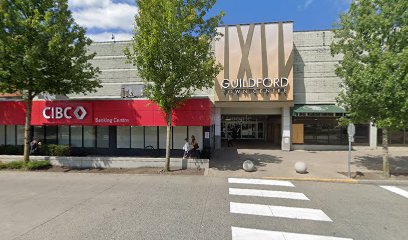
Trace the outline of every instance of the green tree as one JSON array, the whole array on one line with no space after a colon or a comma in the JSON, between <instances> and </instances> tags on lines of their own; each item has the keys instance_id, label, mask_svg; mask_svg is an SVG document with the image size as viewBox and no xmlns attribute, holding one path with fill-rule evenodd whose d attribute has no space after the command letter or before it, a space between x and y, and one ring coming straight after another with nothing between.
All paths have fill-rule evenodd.
<instances>
[{"instance_id":1,"label":"green tree","mask_svg":"<svg viewBox=\"0 0 408 240\"><path fill-rule=\"evenodd\" d=\"M139 10L135 17L135 23L134 36L132 42L132 51L126 48L125 53L129 59L136 67L145 84L144 95L154 102L162 109L167 125L166 152L166 160L164 170L168 172L170 161L170 146L172 119L172 112L178 107L197 90L212 87L215 79L222 67L216 62L212 46L218 35L216 28L220 23L223 13L207 18L207 12L215 5L216 0L135 0Z\"/></svg>"},{"instance_id":2,"label":"green tree","mask_svg":"<svg viewBox=\"0 0 408 240\"><path fill-rule=\"evenodd\" d=\"M339 103L347 109L350 120L356 123L366 123L370 121L383 130L383 166L384 176L390 177L390 171L388 149L388 130L408 127L408 0L361 0L353 1L347 13L342 15L338 29L334 30L335 38L331 46L332 54L341 54L343 58L336 70L336 74L343 79L343 89L338 98Z\"/></svg>"},{"instance_id":3,"label":"green tree","mask_svg":"<svg viewBox=\"0 0 408 240\"><path fill-rule=\"evenodd\" d=\"M61 95L75 93L85 93L91 91L100 86L99 80L95 79L99 71L88 62L96 54L87 54L87 46L91 44L91 40L85 36L85 29L76 24L68 7L67 0L0 0L0 92L12 93L17 92L21 93L23 98L27 105L25 120L25 132L24 161L29 162L30 127L32 102L35 96L43 92Z\"/></svg>"}]
</instances>

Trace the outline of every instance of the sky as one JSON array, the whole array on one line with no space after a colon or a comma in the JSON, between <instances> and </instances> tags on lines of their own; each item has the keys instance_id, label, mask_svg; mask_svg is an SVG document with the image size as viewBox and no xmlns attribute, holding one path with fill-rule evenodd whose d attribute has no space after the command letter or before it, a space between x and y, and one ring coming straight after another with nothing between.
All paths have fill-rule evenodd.
<instances>
[{"instance_id":1,"label":"sky","mask_svg":"<svg viewBox=\"0 0 408 240\"><path fill-rule=\"evenodd\" d=\"M294 31L320 30L324 30L333 28L333 24L338 21L340 13L347 11L352 0L218 0L215 6L208 14L213 16L222 10L226 13L223 19L223 24L239 24L265 22L288 21L294 21ZM119 41L124 40L130 40L132 35L132 30L134 26L134 16L137 11L137 7L134 0L68 0L70 8L77 23L87 28L87 35L95 41L111 41L112 33L115 37L115 40Z\"/></svg>"}]
</instances>

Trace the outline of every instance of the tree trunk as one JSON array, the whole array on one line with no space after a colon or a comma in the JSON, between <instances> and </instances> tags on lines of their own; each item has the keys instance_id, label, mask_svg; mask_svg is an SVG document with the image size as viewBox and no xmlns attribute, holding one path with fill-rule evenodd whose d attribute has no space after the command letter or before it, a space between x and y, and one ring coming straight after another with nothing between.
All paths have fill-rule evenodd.
<instances>
[{"instance_id":1,"label":"tree trunk","mask_svg":"<svg viewBox=\"0 0 408 240\"><path fill-rule=\"evenodd\" d=\"M31 139L30 140L31 132L31 120L32 102L32 98L30 95L27 99L27 106L25 118L24 138L24 162L29 162L30 149L30 145Z\"/></svg>"},{"instance_id":2,"label":"tree trunk","mask_svg":"<svg viewBox=\"0 0 408 240\"><path fill-rule=\"evenodd\" d=\"M384 128L382 129L383 139L383 173L386 178L389 178L390 176L390 165L389 160L388 143L388 129Z\"/></svg>"},{"instance_id":3,"label":"tree trunk","mask_svg":"<svg viewBox=\"0 0 408 240\"><path fill-rule=\"evenodd\" d=\"M171 112L167 118L167 126L166 143L166 155L165 166L164 171L167 172L170 170L170 151L171 135L172 117L172 110Z\"/></svg>"}]
</instances>

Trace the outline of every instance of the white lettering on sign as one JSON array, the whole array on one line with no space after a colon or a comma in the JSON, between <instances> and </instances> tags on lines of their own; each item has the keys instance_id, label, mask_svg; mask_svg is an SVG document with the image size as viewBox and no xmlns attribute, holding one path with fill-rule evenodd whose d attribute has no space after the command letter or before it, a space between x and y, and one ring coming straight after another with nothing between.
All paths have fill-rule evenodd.
<instances>
[{"instance_id":1,"label":"white lettering on sign","mask_svg":"<svg viewBox=\"0 0 408 240\"><path fill-rule=\"evenodd\" d=\"M235 94L239 95L241 93L245 94L252 93L256 94L258 93L262 94L264 93L268 94L272 93L285 94L287 93L287 88L289 84L289 80L286 78L259 78L255 79L251 78L246 79L248 80L242 79L231 80L229 79L224 79L221 85L224 90L224 94Z\"/></svg>"},{"instance_id":2,"label":"white lettering on sign","mask_svg":"<svg viewBox=\"0 0 408 240\"><path fill-rule=\"evenodd\" d=\"M79 106L74 110L76 111L72 111L72 107L67 106L69 107L46 107L44 108L42 113L44 118L47 119L64 119L62 118L68 119L72 119L72 114L79 120L83 120L87 114L87 113L84 107L80 106Z\"/></svg>"}]
</instances>

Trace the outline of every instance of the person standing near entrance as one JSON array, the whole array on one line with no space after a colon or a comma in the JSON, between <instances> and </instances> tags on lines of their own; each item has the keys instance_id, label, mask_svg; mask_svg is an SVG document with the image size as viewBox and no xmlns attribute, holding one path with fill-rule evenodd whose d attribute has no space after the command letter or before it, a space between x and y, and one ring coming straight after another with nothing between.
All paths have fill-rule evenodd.
<instances>
[{"instance_id":1,"label":"person standing near entrance","mask_svg":"<svg viewBox=\"0 0 408 240\"><path fill-rule=\"evenodd\" d=\"M230 132L228 132L227 135L227 147L233 147L232 141L232 137Z\"/></svg>"}]
</instances>

